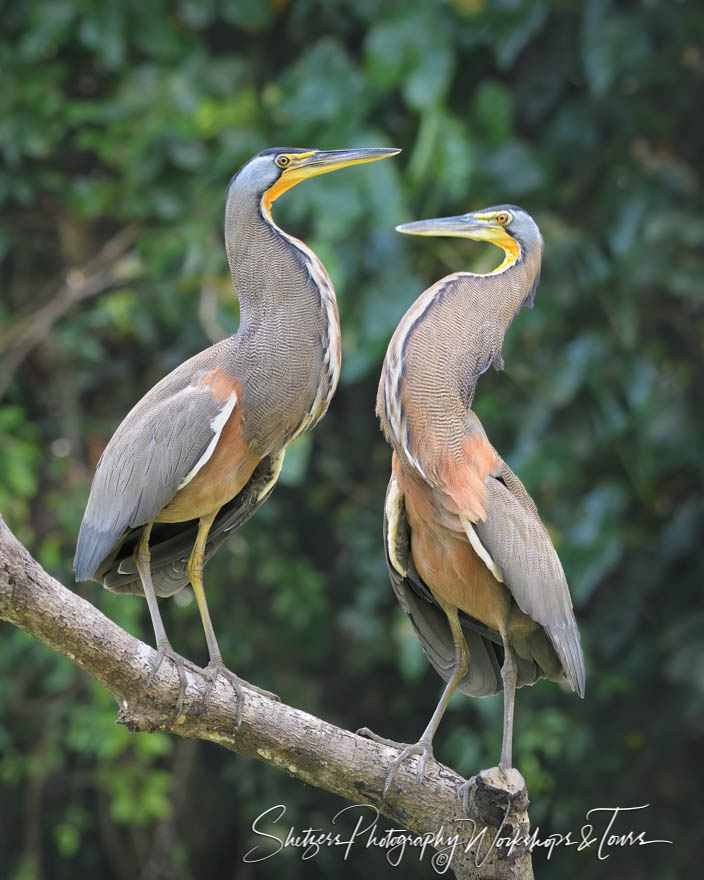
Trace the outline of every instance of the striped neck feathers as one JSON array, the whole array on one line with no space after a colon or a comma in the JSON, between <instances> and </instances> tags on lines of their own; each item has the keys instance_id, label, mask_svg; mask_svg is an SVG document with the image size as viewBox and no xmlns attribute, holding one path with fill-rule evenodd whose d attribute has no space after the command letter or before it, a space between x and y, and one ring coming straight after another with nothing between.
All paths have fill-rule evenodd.
<instances>
[{"instance_id":1,"label":"striped neck feathers","mask_svg":"<svg viewBox=\"0 0 704 880\"><path fill-rule=\"evenodd\" d=\"M320 347L320 372L316 379L312 404L308 415L296 433L311 427L326 411L334 393L339 379L341 360L340 326L336 298L330 278L319 258L301 241L278 227L271 215L265 194L257 199L248 194L231 193L228 200L226 223L226 242L229 265L240 304L240 334L248 335L266 327L273 328L277 337L270 342L284 357L289 342L304 356L310 358L310 347ZM281 327L290 327L290 332L282 339Z\"/></svg>"},{"instance_id":2,"label":"striped neck feathers","mask_svg":"<svg viewBox=\"0 0 704 880\"><path fill-rule=\"evenodd\" d=\"M277 226L270 212L271 201L264 194L261 203L261 212L265 221L302 259L307 269L308 277L317 290L318 296L318 309L323 318L324 330L321 341L323 351L322 374L309 415L296 431L294 437L305 430L311 429L320 420L327 410L336 390L339 379L341 366L341 334L338 308L335 293L329 274L316 254L299 239L287 233Z\"/></svg>"},{"instance_id":3,"label":"striped neck feathers","mask_svg":"<svg viewBox=\"0 0 704 880\"><path fill-rule=\"evenodd\" d=\"M248 192L229 194L226 210L225 238L228 260L235 289L241 304L241 315L243 323L250 317L265 322L267 317L284 312L300 314L310 313L310 324L316 326L318 313L322 310L331 331L337 324L337 308L334 291L329 276L317 256L301 241L285 232L274 221L267 206L266 193L255 198Z\"/></svg>"},{"instance_id":4,"label":"striped neck feathers","mask_svg":"<svg viewBox=\"0 0 704 880\"><path fill-rule=\"evenodd\" d=\"M530 253L513 237L510 246L504 246L505 259L494 271L484 274L461 272L446 276L423 293L410 308L398 326L388 348L380 381L377 410L390 441L421 474L425 476L423 465L414 451L420 439L417 432L430 430L432 423L446 420L448 409L457 405L457 421L471 404L478 377L492 365L502 367L501 349L505 332L522 306L531 306L539 278L541 253ZM428 401L425 389L434 387L433 399Z\"/></svg>"}]
</instances>

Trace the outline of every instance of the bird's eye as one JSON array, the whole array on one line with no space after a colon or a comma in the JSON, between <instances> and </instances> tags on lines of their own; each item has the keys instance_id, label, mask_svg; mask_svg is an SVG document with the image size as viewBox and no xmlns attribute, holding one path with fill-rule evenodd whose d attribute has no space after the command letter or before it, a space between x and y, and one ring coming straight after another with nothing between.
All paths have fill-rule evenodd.
<instances>
[{"instance_id":1,"label":"bird's eye","mask_svg":"<svg viewBox=\"0 0 704 880\"><path fill-rule=\"evenodd\" d=\"M507 212L502 212L498 214L497 213L496 218L497 222L502 225L506 225L510 220L510 216Z\"/></svg>"},{"instance_id":2,"label":"bird's eye","mask_svg":"<svg viewBox=\"0 0 704 880\"><path fill-rule=\"evenodd\" d=\"M276 157L275 162L279 168L286 168L290 163L290 158L286 155L280 155Z\"/></svg>"}]
</instances>

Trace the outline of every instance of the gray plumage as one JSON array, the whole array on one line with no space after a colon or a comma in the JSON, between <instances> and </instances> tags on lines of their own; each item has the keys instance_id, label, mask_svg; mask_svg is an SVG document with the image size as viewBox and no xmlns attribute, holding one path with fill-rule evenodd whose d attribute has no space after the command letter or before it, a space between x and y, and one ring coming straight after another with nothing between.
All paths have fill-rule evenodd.
<instances>
[{"instance_id":1,"label":"gray plumage","mask_svg":"<svg viewBox=\"0 0 704 880\"><path fill-rule=\"evenodd\" d=\"M500 472L486 480L486 518L475 523L475 530L501 573L505 584L520 609L543 627L559 659L568 683L580 697L584 697L585 671L580 639L568 586L562 565L534 504L521 482L502 460Z\"/></svg>"},{"instance_id":2,"label":"gray plumage","mask_svg":"<svg viewBox=\"0 0 704 880\"><path fill-rule=\"evenodd\" d=\"M74 563L77 581L86 580L92 577L101 563L127 531L151 521L175 494L179 485L203 454L215 435L210 423L216 419L222 408L207 390L197 387L209 370L230 353L234 345L233 339L227 339L188 360L159 382L129 413L115 432L99 460L79 535Z\"/></svg>"}]
</instances>

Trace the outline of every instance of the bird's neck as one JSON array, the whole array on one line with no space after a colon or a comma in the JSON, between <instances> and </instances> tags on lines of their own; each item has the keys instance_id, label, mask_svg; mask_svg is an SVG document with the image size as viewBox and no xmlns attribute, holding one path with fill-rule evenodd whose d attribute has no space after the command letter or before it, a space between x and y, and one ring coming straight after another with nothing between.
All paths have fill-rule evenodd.
<instances>
[{"instance_id":1,"label":"bird's neck","mask_svg":"<svg viewBox=\"0 0 704 880\"><path fill-rule=\"evenodd\" d=\"M494 270L488 274L458 273L456 278L470 280L469 285L459 285L469 297L472 312L483 325L493 325L501 336L501 341L517 314L523 307L532 308L536 289L539 282L542 253L541 246L528 251L515 241L512 247L505 249L504 261ZM476 302L474 291L478 291L480 297L485 297ZM497 356L500 360L500 347Z\"/></svg>"},{"instance_id":2,"label":"bird's neck","mask_svg":"<svg viewBox=\"0 0 704 880\"><path fill-rule=\"evenodd\" d=\"M403 458L414 461L414 447L430 444L453 444L462 433L479 376L491 366L503 367L501 352L505 333L521 306L531 306L540 271L540 253L527 253L519 250L512 258L510 254L494 272L483 275L461 272L443 278L418 298L401 321L388 348L380 383L377 410L389 440Z\"/></svg>"},{"instance_id":3,"label":"bird's neck","mask_svg":"<svg viewBox=\"0 0 704 880\"><path fill-rule=\"evenodd\" d=\"M292 300L298 300L316 309L319 293L311 284L292 283L300 272L301 263L300 254L291 247L285 235L264 210L263 202L248 193L232 193L228 201L225 226L225 240L229 267L240 306L240 322L246 327L264 324L290 309Z\"/></svg>"},{"instance_id":4,"label":"bird's neck","mask_svg":"<svg viewBox=\"0 0 704 880\"><path fill-rule=\"evenodd\" d=\"M277 226L263 201L254 199L251 195L233 193L228 200L225 231L228 260L236 292L240 302L240 349L254 349L257 365L250 368L277 379L270 383L270 393L282 398L276 405L287 410L286 431L293 436L314 425L324 414L337 386L340 368L340 331L337 305L333 288L328 275L321 262L306 245L286 233Z\"/></svg>"}]
</instances>

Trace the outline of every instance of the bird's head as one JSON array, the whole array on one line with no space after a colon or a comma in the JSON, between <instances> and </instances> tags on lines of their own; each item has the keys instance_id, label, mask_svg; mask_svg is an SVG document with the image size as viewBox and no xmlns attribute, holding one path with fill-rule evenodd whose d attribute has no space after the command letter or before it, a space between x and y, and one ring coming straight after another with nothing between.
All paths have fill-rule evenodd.
<instances>
[{"instance_id":1,"label":"bird's head","mask_svg":"<svg viewBox=\"0 0 704 880\"><path fill-rule=\"evenodd\" d=\"M530 215L522 209L513 205L500 205L453 217L424 220L404 224L396 227L397 231L411 235L461 237L479 241L488 241L502 248L507 256L501 268L505 268L538 247L542 252L542 239L538 227Z\"/></svg>"},{"instance_id":2,"label":"bird's head","mask_svg":"<svg viewBox=\"0 0 704 880\"><path fill-rule=\"evenodd\" d=\"M296 148L270 148L256 155L243 166L232 179L228 191L228 197L234 186L240 192L250 193L255 198L260 199L264 210L268 213L273 202L287 190L306 179L353 165L370 162L398 154L401 150L393 148L367 148L326 151Z\"/></svg>"}]
</instances>

